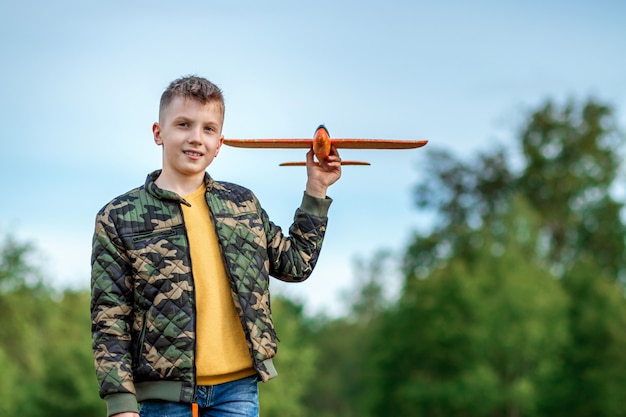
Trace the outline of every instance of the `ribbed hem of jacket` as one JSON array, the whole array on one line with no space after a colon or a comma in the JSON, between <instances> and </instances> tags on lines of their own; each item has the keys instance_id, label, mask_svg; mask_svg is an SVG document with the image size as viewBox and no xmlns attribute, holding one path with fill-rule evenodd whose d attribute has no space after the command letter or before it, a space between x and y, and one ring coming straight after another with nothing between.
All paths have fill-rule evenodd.
<instances>
[{"instance_id":1,"label":"ribbed hem of jacket","mask_svg":"<svg viewBox=\"0 0 626 417\"><path fill-rule=\"evenodd\" d=\"M136 395L128 393L113 394L109 395L104 398L107 406L107 416L111 416L123 412L138 412L139 402L146 400L153 399L174 402L180 402L183 385L181 381L149 381L135 383ZM266 382L271 379L277 376L278 374L273 364L273 360L271 358L261 362L265 372L259 374L262 382Z\"/></svg>"},{"instance_id":2,"label":"ribbed hem of jacket","mask_svg":"<svg viewBox=\"0 0 626 417\"><path fill-rule=\"evenodd\" d=\"M118 413L127 412L137 412L138 408L139 402L150 399L154 399L175 402L180 402L183 385L181 381L149 381L135 383L136 395L128 393L113 394L104 398L107 405L107 416L111 416Z\"/></svg>"},{"instance_id":3,"label":"ribbed hem of jacket","mask_svg":"<svg viewBox=\"0 0 626 417\"><path fill-rule=\"evenodd\" d=\"M138 412L138 403L135 395L128 393L121 393L119 394L113 394L109 395L104 398L107 406L107 416L111 416L115 414L126 412Z\"/></svg>"},{"instance_id":4,"label":"ribbed hem of jacket","mask_svg":"<svg viewBox=\"0 0 626 417\"><path fill-rule=\"evenodd\" d=\"M309 214L319 217L327 217L330 206L332 202L331 198L327 197L323 199L314 197L310 195L305 192L303 196L302 202L300 208L303 211Z\"/></svg>"}]
</instances>

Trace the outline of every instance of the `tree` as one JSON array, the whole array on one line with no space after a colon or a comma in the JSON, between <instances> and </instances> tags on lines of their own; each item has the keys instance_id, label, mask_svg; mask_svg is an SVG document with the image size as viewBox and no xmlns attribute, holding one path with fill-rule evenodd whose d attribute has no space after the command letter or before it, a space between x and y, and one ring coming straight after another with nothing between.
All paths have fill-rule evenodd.
<instances>
[{"instance_id":1,"label":"tree","mask_svg":"<svg viewBox=\"0 0 626 417\"><path fill-rule=\"evenodd\" d=\"M384 250L376 253L369 262L359 259L355 263L356 288L346 294L344 299L350 308L347 316L332 318L319 317L314 324L311 342L318 347L317 375L311 382L305 400L311 416L322 417L340 416L345 417L366 417L368 412L365 399L368 394L368 382L367 367L370 359L369 352L373 338L377 331L381 316L394 301L394 291L393 278L400 279L397 269L397 261L393 259L390 252Z\"/></svg>"},{"instance_id":2,"label":"tree","mask_svg":"<svg viewBox=\"0 0 626 417\"><path fill-rule=\"evenodd\" d=\"M372 391L372 415L451 416L536 416L541 397L541 389L557 367L560 350L567 342L566 299L561 287L540 264L527 256L535 251L537 228L536 216L521 199L515 199L508 212L462 239L476 243L464 251L472 256L451 258L445 269L434 270L427 278L409 276L400 304L387 315L373 350L375 387ZM502 224L510 227L505 234Z\"/></svg>"},{"instance_id":3,"label":"tree","mask_svg":"<svg viewBox=\"0 0 626 417\"><path fill-rule=\"evenodd\" d=\"M106 415L106 404L98 397L98 386L95 374L91 344L89 305L91 292L66 290L59 296L50 312L44 332L46 343L41 352L45 356L44 377L41 382L41 389L33 396L38 410L43 411L48 415L75 417L93 416L94 417Z\"/></svg>"},{"instance_id":4,"label":"tree","mask_svg":"<svg viewBox=\"0 0 626 417\"><path fill-rule=\"evenodd\" d=\"M562 351L562 365L546 387L542 408L546 416L581 417L593 415L599 417L615 417L626 416L623 400L626 394L626 303L621 285L605 276L595 260L585 256L577 261L575 266L562 278L561 282L570 300L568 312L568 330L571 341Z\"/></svg>"},{"instance_id":5,"label":"tree","mask_svg":"<svg viewBox=\"0 0 626 417\"><path fill-rule=\"evenodd\" d=\"M435 213L435 222L431 230L426 236L416 234L406 251L404 270L418 273L421 276L426 276L436 269L443 267L452 256L472 256L473 251L466 252L474 244L467 239L474 238L470 231L480 229L486 220L507 210L510 199L515 190L512 185L516 179L508 166L507 156L503 150L498 150L492 154L479 154L475 161L465 162L458 160L449 152L435 149L428 153L425 171L428 179L421 182L415 187L415 201L418 209Z\"/></svg>"},{"instance_id":6,"label":"tree","mask_svg":"<svg viewBox=\"0 0 626 417\"><path fill-rule=\"evenodd\" d=\"M417 207L435 213L436 221L431 232L416 236L405 252L405 284L400 302L386 314L374 349L373 384L370 391L373 415L408 415L519 416L568 415L621 416L619 400L625 393L621 352L626 351L626 319L623 282L625 274L623 204L611 192L619 171L623 138L609 106L590 100L584 103L569 102L561 107L549 101L530 114L518 137L524 164L513 170L510 153L500 149L464 163L445 151L430 152L426 179L416 186Z\"/></svg>"},{"instance_id":7,"label":"tree","mask_svg":"<svg viewBox=\"0 0 626 417\"><path fill-rule=\"evenodd\" d=\"M501 149L491 153L479 154L475 160L464 162L445 151L431 151L428 155L425 179L415 187L415 200L418 208L435 213L437 221L430 236L417 236L408 251L407 270L419 269L424 273L452 256L464 256L466 230L481 228L485 220L505 210L513 194L523 196L541 216L542 256L554 275L560 276L584 253L592 255L612 279L623 280L626 272L625 243L626 227L620 217L624 203L616 200L611 192L619 171L624 138L611 109L608 105L590 99L581 104L570 100L562 108L549 100L535 111L530 112L519 134L519 143L524 163L519 172L511 168L513 155Z\"/></svg>"},{"instance_id":8,"label":"tree","mask_svg":"<svg viewBox=\"0 0 626 417\"><path fill-rule=\"evenodd\" d=\"M21 392L21 386L16 384L19 378L19 369L9 355L7 355L4 348L0 345L0 369L2 369L2 378L0 378L0 415L6 416L19 415L19 400L23 395Z\"/></svg>"},{"instance_id":9,"label":"tree","mask_svg":"<svg viewBox=\"0 0 626 417\"><path fill-rule=\"evenodd\" d=\"M315 344L310 343L310 325L304 315L302 306L283 297L273 297L272 302L272 314L277 332L280 339L279 351L274 362L280 375L266 384L261 384L259 391L262 415L268 417L288 416L301 417L306 416L306 410L304 404L304 398L307 393L307 389L315 375L317 352Z\"/></svg>"},{"instance_id":10,"label":"tree","mask_svg":"<svg viewBox=\"0 0 626 417\"><path fill-rule=\"evenodd\" d=\"M0 367L2 374L0 381L0 415L17 415L25 417L35 417L53 415L93 417L105 415L104 403L98 398L90 341L89 291L57 292L46 285L38 268L33 261L38 252L29 244L19 242L8 236L0 247Z\"/></svg>"},{"instance_id":11,"label":"tree","mask_svg":"<svg viewBox=\"0 0 626 417\"><path fill-rule=\"evenodd\" d=\"M546 102L538 111L532 113L521 133L521 143L526 166L514 185L542 215L546 247L546 257L556 275L563 274L581 255L590 254L611 279L624 280L626 272L625 243L626 228L619 216L624 204L612 198L611 189L617 177L622 158L621 151L625 138L618 128L613 112L609 106L593 100L589 100L585 103L578 104L572 101L560 108L551 101Z\"/></svg>"},{"instance_id":12,"label":"tree","mask_svg":"<svg viewBox=\"0 0 626 417\"><path fill-rule=\"evenodd\" d=\"M516 186L542 215L543 255L549 268L559 278L570 300L569 331L572 342L563 352L563 365L557 380L551 385L553 393L544 405L548 415L585 416L619 416L624 414L620 398L626 394L624 387L626 339L626 306L623 287L626 277L625 238L626 226L622 219L623 201L616 201L611 192L620 171L624 138L609 106L589 99L586 103L578 104L571 101L561 108L549 101L538 111L533 113L521 134L522 148L526 163L525 169L518 179Z\"/></svg>"},{"instance_id":13,"label":"tree","mask_svg":"<svg viewBox=\"0 0 626 417\"><path fill-rule=\"evenodd\" d=\"M44 359L39 348L47 341L42 336L50 302L47 289L38 270L29 260L34 251L33 247L29 244L19 242L8 235L0 247L0 362L9 362L3 369L3 378L9 386L8 391L3 391L2 406L8 415L32 415L36 411L29 399L32 392L21 389L26 386L34 388L43 376ZM4 369L7 373L5 378Z\"/></svg>"}]
</instances>

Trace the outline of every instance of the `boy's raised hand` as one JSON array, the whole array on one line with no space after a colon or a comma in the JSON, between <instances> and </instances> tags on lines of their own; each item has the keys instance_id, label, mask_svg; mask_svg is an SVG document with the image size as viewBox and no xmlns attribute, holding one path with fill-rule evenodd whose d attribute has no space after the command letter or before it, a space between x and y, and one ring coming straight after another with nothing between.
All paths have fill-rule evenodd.
<instances>
[{"instance_id":1,"label":"boy's raised hand","mask_svg":"<svg viewBox=\"0 0 626 417\"><path fill-rule=\"evenodd\" d=\"M314 197L321 198L325 198L328 187L336 182L341 176L341 159L336 148L332 145L328 158L318 163L314 159L314 154L312 148L307 154L307 176L306 193Z\"/></svg>"}]
</instances>

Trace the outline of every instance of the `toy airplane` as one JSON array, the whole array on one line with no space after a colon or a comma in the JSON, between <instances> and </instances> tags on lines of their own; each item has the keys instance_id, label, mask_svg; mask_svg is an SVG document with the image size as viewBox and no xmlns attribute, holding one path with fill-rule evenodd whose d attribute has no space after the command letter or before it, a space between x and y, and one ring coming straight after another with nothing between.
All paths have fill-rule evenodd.
<instances>
[{"instance_id":1,"label":"toy airplane","mask_svg":"<svg viewBox=\"0 0 626 417\"><path fill-rule=\"evenodd\" d=\"M377 139L355 139L335 138L331 139L327 128L322 124L316 130L313 139L224 139L224 144L235 147L250 148L272 148L276 149L281 148L313 148L313 151L318 161L323 161L329 156L331 145L337 148L360 149L410 149L422 147L427 144L428 140L399 140ZM342 161L341 165L370 165L370 163L361 161ZM281 166L305 166L307 162L287 162L279 164Z\"/></svg>"}]
</instances>

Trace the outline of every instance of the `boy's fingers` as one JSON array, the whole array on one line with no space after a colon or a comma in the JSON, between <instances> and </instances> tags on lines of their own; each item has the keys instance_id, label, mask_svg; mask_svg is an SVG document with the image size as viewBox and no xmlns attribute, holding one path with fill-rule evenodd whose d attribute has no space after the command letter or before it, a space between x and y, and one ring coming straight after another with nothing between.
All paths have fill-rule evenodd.
<instances>
[{"instance_id":1,"label":"boy's fingers","mask_svg":"<svg viewBox=\"0 0 626 417\"><path fill-rule=\"evenodd\" d=\"M337 162L341 162L341 159L337 150L335 146L331 146L330 152L326 162L329 163Z\"/></svg>"}]
</instances>

